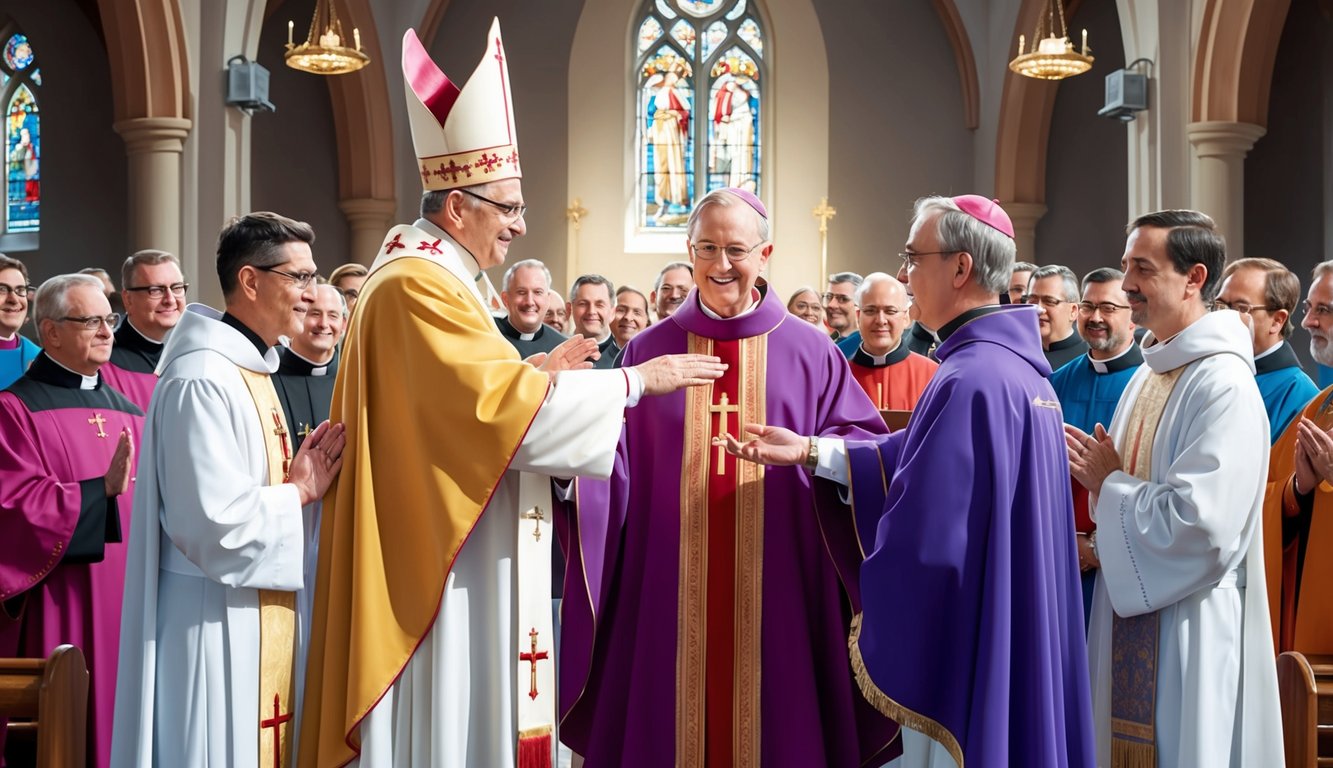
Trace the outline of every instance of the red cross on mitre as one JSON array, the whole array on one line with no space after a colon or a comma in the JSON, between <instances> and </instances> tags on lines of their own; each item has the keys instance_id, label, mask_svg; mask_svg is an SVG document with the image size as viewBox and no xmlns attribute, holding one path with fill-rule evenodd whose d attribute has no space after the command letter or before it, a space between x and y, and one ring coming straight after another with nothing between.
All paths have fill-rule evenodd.
<instances>
[{"instance_id":1,"label":"red cross on mitre","mask_svg":"<svg viewBox=\"0 0 1333 768\"><path fill-rule=\"evenodd\" d=\"M483 152L476 163L478 167L485 165L485 172L490 173L494 171L496 166L502 163L498 155L492 154L488 154Z\"/></svg>"},{"instance_id":2,"label":"red cross on mitre","mask_svg":"<svg viewBox=\"0 0 1333 768\"><path fill-rule=\"evenodd\" d=\"M501 38L498 36L495 38L496 50L495 58L500 65L503 66L504 61Z\"/></svg>"},{"instance_id":3,"label":"red cross on mitre","mask_svg":"<svg viewBox=\"0 0 1333 768\"><path fill-rule=\"evenodd\" d=\"M516 168L518 168L519 156L516 149L503 159Z\"/></svg>"},{"instance_id":4,"label":"red cross on mitre","mask_svg":"<svg viewBox=\"0 0 1333 768\"><path fill-rule=\"evenodd\" d=\"M407 247L401 243L401 233L399 233L394 235L393 239L386 244L384 250L387 255L391 253L396 249Z\"/></svg>"},{"instance_id":5,"label":"red cross on mitre","mask_svg":"<svg viewBox=\"0 0 1333 768\"><path fill-rule=\"evenodd\" d=\"M470 171L472 167L470 164L458 165L454 159L451 159L447 166L442 162L434 174L442 178L448 175L451 181L456 182L460 173L468 177L472 175Z\"/></svg>"},{"instance_id":6,"label":"red cross on mitre","mask_svg":"<svg viewBox=\"0 0 1333 768\"><path fill-rule=\"evenodd\" d=\"M431 254L438 255L442 254L442 250L439 247L442 239L437 239L432 242L428 242L424 240L420 241L417 250L422 251L426 251Z\"/></svg>"}]
</instances>

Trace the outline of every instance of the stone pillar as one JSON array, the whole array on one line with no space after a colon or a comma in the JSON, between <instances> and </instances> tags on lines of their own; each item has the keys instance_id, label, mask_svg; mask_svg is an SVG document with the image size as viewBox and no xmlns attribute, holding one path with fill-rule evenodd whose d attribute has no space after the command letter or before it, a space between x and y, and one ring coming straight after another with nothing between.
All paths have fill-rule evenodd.
<instances>
[{"instance_id":1,"label":"stone pillar","mask_svg":"<svg viewBox=\"0 0 1333 768\"><path fill-rule=\"evenodd\" d=\"M1022 261L1037 263L1035 247L1035 229L1038 221L1048 210L1047 206L1042 203L1028 202L1001 202L1001 206L1009 216L1014 226L1017 250L1016 261Z\"/></svg>"},{"instance_id":2,"label":"stone pillar","mask_svg":"<svg viewBox=\"0 0 1333 768\"><path fill-rule=\"evenodd\" d=\"M1254 124L1224 121L1192 122L1187 127L1187 134L1194 151L1191 167L1191 191L1192 207L1211 216L1226 239L1229 260L1244 257L1244 190L1243 181L1244 159L1256 141L1266 133L1266 128Z\"/></svg>"},{"instance_id":3,"label":"stone pillar","mask_svg":"<svg viewBox=\"0 0 1333 768\"><path fill-rule=\"evenodd\" d=\"M129 250L160 249L176 254L181 254L182 200L181 165L184 143L192 128L190 119L167 117L146 117L114 122L113 129L122 136L127 148L128 162L130 226L129 231Z\"/></svg>"},{"instance_id":4,"label":"stone pillar","mask_svg":"<svg viewBox=\"0 0 1333 768\"><path fill-rule=\"evenodd\" d=\"M376 256L388 229L393 225L397 207L396 201L372 198L352 198L341 200L338 204L349 224L349 252L352 260L369 266ZM337 264L325 268L328 272Z\"/></svg>"}]
</instances>

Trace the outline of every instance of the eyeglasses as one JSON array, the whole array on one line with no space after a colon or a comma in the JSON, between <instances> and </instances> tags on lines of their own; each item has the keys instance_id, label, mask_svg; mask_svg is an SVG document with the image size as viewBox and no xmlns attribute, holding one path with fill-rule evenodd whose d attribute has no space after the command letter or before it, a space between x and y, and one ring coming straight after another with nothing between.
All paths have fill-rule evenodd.
<instances>
[{"instance_id":1,"label":"eyeglasses","mask_svg":"<svg viewBox=\"0 0 1333 768\"><path fill-rule=\"evenodd\" d=\"M520 218L524 217L528 206L524 204L507 204L494 201L465 189L461 189L457 190L491 205L500 210L503 215L511 222Z\"/></svg>"},{"instance_id":2,"label":"eyeglasses","mask_svg":"<svg viewBox=\"0 0 1333 768\"><path fill-rule=\"evenodd\" d=\"M1259 311L1275 311L1279 308L1267 306L1253 306L1243 302L1229 302L1218 299L1212 303L1212 307L1213 311L1230 309L1242 314L1249 314Z\"/></svg>"},{"instance_id":3,"label":"eyeglasses","mask_svg":"<svg viewBox=\"0 0 1333 768\"><path fill-rule=\"evenodd\" d=\"M751 255L753 251L769 241L764 240L748 248L740 245L730 245L724 247L710 242L695 243L690 246L697 258L709 261L718 259L724 252L729 262L743 262Z\"/></svg>"},{"instance_id":4,"label":"eyeglasses","mask_svg":"<svg viewBox=\"0 0 1333 768\"><path fill-rule=\"evenodd\" d=\"M275 267L263 266L257 266L256 268L263 271L279 274L293 281L299 289L304 290L317 275L315 272L292 273L281 270Z\"/></svg>"},{"instance_id":5,"label":"eyeglasses","mask_svg":"<svg viewBox=\"0 0 1333 768\"><path fill-rule=\"evenodd\" d=\"M1333 316L1333 308L1326 304L1311 304L1311 301L1306 300L1301 303L1301 310L1304 315L1312 315L1321 323L1329 321Z\"/></svg>"},{"instance_id":6,"label":"eyeglasses","mask_svg":"<svg viewBox=\"0 0 1333 768\"><path fill-rule=\"evenodd\" d=\"M1039 304L1047 308L1054 308L1064 303L1071 303L1053 296L1033 294L1028 294L1021 297L1021 302L1027 304L1034 305Z\"/></svg>"},{"instance_id":7,"label":"eyeglasses","mask_svg":"<svg viewBox=\"0 0 1333 768\"><path fill-rule=\"evenodd\" d=\"M849 295L826 292L821 297L825 305L834 303L841 304L846 304L853 303L853 298Z\"/></svg>"},{"instance_id":8,"label":"eyeglasses","mask_svg":"<svg viewBox=\"0 0 1333 768\"><path fill-rule=\"evenodd\" d=\"M169 285L153 285L129 288L123 289L128 292L142 292L155 299L163 297L168 290L176 297L184 297L188 291L189 283L176 283Z\"/></svg>"},{"instance_id":9,"label":"eyeglasses","mask_svg":"<svg viewBox=\"0 0 1333 768\"><path fill-rule=\"evenodd\" d=\"M11 286L6 284L0 283L0 297L5 297L11 294L21 297L25 297L36 290L36 287L31 285L25 285Z\"/></svg>"},{"instance_id":10,"label":"eyeglasses","mask_svg":"<svg viewBox=\"0 0 1333 768\"><path fill-rule=\"evenodd\" d=\"M914 269L918 264L921 257L931 255L947 255L961 252L956 250L945 250L947 251L925 252L899 252L898 255L902 260L905 267L910 270Z\"/></svg>"},{"instance_id":11,"label":"eyeglasses","mask_svg":"<svg viewBox=\"0 0 1333 768\"><path fill-rule=\"evenodd\" d=\"M861 314L870 316L883 315L889 318L892 318L907 311L893 306L878 307L872 306L864 306L860 308Z\"/></svg>"},{"instance_id":12,"label":"eyeglasses","mask_svg":"<svg viewBox=\"0 0 1333 768\"><path fill-rule=\"evenodd\" d=\"M86 330L95 331L103 324L113 329L117 326L122 316L118 313L112 313L105 316L90 316L78 317L66 316L57 319L60 321L81 324Z\"/></svg>"},{"instance_id":13,"label":"eyeglasses","mask_svg":"<svg viewBox=\"0 0 1333 768\"><path fill-rule=\"evenodd\" d=\"M1104 316L1114 316L1117 312L1131 308L1127 305L1121 305L1110 302L1101 302L1096 304L1089 302L1081 302L1078 306L1079 313L1084 316L1091 316L1095 312L1099 312Z\"/></svg>"}]
</instances>

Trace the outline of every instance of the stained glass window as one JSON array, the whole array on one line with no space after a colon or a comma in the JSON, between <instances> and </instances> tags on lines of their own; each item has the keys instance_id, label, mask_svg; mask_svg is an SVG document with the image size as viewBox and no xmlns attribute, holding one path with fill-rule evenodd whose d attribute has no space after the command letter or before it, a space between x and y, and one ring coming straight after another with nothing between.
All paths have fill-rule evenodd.
<instances>
[{"instance_id":1,"label":"stained glass window","mask_svg":"<svg viewBox=\"0 0 1333 768\"><path fill-rule=\"evenodd\" d=\"M37 97L42 81L31 42L11 21L0 26L0 39L4 40L3 59L0 63L0 97L5 105L5 148L7 163L7 178L3 234L36 233L40 228L40 193L41 133L39 101Z\"/></svg>"},{"instance_id":2,"label":"stained glass window","mask_svg":"<svg viewBox=\"0 0 1333 768\"><path fill-rule=\"evenodd\" d=\"M764 28L752 3L742 0L644 0L636 33L637 132L638 152L637 221L640 228L683 228L694 202L709 190L730 186L759 191L761 162L760 119L765 66L763 59Z\"/></svg>"}]
</instances>

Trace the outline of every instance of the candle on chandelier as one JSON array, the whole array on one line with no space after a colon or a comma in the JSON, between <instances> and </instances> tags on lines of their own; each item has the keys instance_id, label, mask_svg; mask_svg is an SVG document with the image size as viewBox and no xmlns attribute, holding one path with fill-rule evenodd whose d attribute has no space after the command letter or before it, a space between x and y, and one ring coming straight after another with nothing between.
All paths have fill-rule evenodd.
<instances>
[{"instance_id":1,"label":"candle on chandelier","mask_svg":"<svg viewBox=\"0 0 1333 768\"><path fill-rule=\"evenodd\" d=\"M354 28L354 33L355 49L359 52L361 49L361 42L359 34L359 28ZM1086 41L1085 46L1086 48ZM1086 30L1085 33L1086 36Z\"/></svg>"},{"instance_id":2,"label":"candle on chandelier","mask_svg":"<svg viewBox=\"0 0 1333 768\"><path fill-rule=\"evenodd\" d=\"M1018 52L1019 56L1023 55L1025 43L1025 36L1020 33Z\"/></svg>"},{"instance_id":3,"label":"candle on chandelier","mask_svg":"<svg viewBox=\"0 0 1333 768\"><path fill-rule=\"evenodd\" d=\"M1088 46L1087 39L1087 31L1085 27L1082 31L1082 54L1087 55Z\"/></svg>"},{"instance_id":4,"label":"candle on chandelier","mask_svg":"<svg viewBox=\"0 0 1333 768\"><path fill-rule=\"evenodd\" d=\"M288 45L290 48L293 44L294 22L291 20L289 20L288 25Z\"/></svg>"}]
</instances>

